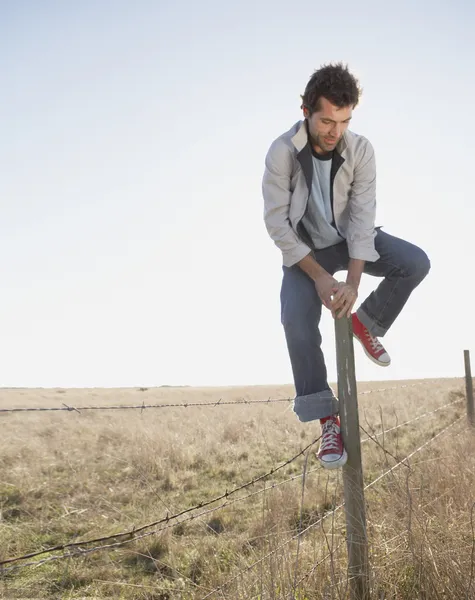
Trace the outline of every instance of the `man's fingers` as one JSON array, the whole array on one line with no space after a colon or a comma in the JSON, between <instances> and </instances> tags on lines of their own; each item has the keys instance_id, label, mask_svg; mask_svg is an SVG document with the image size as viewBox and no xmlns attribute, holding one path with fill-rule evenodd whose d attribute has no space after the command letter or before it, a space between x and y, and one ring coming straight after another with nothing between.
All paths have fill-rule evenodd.
<instances>
[{"instance_id":1,"label":"man's fingers","mask_svg":"<svg viewBox=\"0 0 475 600\"><path fill-rule=\"evenodd\" d=\"M331 311L333 319L334 318L336 317L334 303L330 294L326 300L324 299L322 300L325 306Z\"/></svg>"},{"instance_id":2,"label":"man's fingers","mask_svg":"<svg viewBox=\"0 0 475 600\"><path fill-rule=\"evenodd\" d=\"M344 290L341 290L342 294L337 294L333 299L333 309L337 309L345 305L350 299L349 294L348 296L348 291Z\"/></svg>"},{"instance_id":3,"label":"man's fingers","mask_svg":"<svg viewBox=\"0 0 475 600\"><path fill-rule=\"evenodd\" d=\"M340 319L345 316L346 316L347 310L347 305L345 305L340 311L338 314L338 318Z\"/></svg>"},{"instance_id":4,"label":"man's fingers","mask_svg":"<svg viewBox=\"0 0 475 600\"><path fill-rule=\"evenodd\" d=\"M344 316L345 314L346 308L345 306L340 309L339 309L338 313L337 311L334 312L337 312L337 317L340 318Z\"/></svg>"},{"instance_id":5,"label":"man's fingers","mask_svg":"<svg viewBox=\"0 0 475 600\"><path fill-rule=\"evenodd\" d=\"M340 297L345 291L346 290L342 287L337 287L339 286L332 288L332 291L335 297Z\"/></svg>"},{"instance_id":6,"label":"man's fingers","mask_svg":"<svg viewBox=\"0 0 475 600\"><path fill-rule=\"evenodd\" d=\"M347 306L348 309L346 313L347 318L350 318L352 313L353 308L356 301L356 298L352 299L351 299Z\"/></svg>"},{"instance_id":7,"label":"man's fingers","mask_svg":"<svg viewBox=\"0 0 475 600\"><path fill-rule=\"evenodd\" d=\"M337 304L333 304L332 307L335 312L339 312L342 308L343 309L346 303L345 301L341 301L341 302Z\"/></svg>"},{"instance_id":8,"label":"man's fingers","mask_svg":"<svg viewBox=\"0 0 475 600\"><path fill-rule=\"evenodd\" d=\"M334 296L331 300L331 304L334 309L336 309L340 307L344 302L344 298L342 297L338 297Z\"/></svg>"},{"instance_id":9,"label":"man's fingers","mask_svg":"<svg viewBox=\"0 0 475 600\"><path fill-rule=\"evenodd\" d=\"M356 302L356 296L355 296L352 301L349 307L348 314L347 313L348 318L350 318L352 313L352 311Z\"/></svg>"},{"instance_id":10,"label":"man's fingers","mask_svg":"<svg viewBox=\"0 0 475 600\"><path fill-rule=\"evenodd\" d=\"M353 298L347 298L346 297L345 302L340 311L337 318L341 318L345 315L349 317L351 315L351 311L354 304L354 300L351 299Z\"/></svg>"},{"instance_id":11,"label":"man's fingers","mask_svg":"<svg viewBox=\"0 0 475 600\"><path fill-rule=\"evenodd\" d=\"M322 303L327 309L332 310L332 302L331 297L330 295L326 296L321 295L320 298L322 302Z\"/></svg>"},{"instance_id":12,"label":"man's fingers","mask_svg":"<svg viewBox=\"0 0 475 600\"><path fill-rule=\"evenodd\" d=\"M340 318L351 315L351 310L356 300L356 296L352 288L341 282L339 282L332 287L328 294L322 295L320 297L324 306L332 312L333 318Z\"/></svg>"},{"instance_id":13,"label":"man's fingers","mask_svg":"<svg viewBox=\"0 0 475 600\"><path fill-rule=\"evenodd\" d=\"M347 292L344 288L340 288L334 295L333 293L333 302L335 303L346 297Z\"/></svg>"}]
</instances>

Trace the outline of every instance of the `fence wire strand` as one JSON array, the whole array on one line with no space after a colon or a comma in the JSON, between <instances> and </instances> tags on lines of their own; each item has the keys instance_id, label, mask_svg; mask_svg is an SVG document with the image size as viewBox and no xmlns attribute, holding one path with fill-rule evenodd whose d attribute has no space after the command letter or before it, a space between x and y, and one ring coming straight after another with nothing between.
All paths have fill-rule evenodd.
<instances>
[{"instance_id":1,"label":"fence wire strand","mask_svg":"<svg viewBox=\"0 0 475 600\"><path fill-rule=\"evenodd\" d=\"M364 490L366 490L373 486L383 478L392 472L411 458L451 428L459 422L463 417L463 415L453 421L452 423L445 427L430 439L397 463L397 464L392 467L379 476L374 480L365 486Z\"/></svg>"},{"instance_id":2,"label":"fence wire strand","mask_svg":"<svg viewBox=\"0 0 475 600\"><path fill-rule=\"evenodd\" d=\"M252 400L224 401L220 399L216 401L204 402L166 403L126 405L93 405L77 407L63 402L62 406L50 407L20 407L0 408L0 413L13 413L42 412L56 411L75 412L80 413L84 411L123 410L139 410L169 408L214 407L227 406L235 406L257 404L292 403L295 398L269 398L266 400ZM410 384L404 384L402 385L359 392L359 396L370 394L409 388L424 385L431 381L423 381Z\"/></svg>"},{"instance_id":3,"label":"fence wire strand","mask_svg":"<svg viewBox=\"0 0 475 600\"><path fill-rule=\"evenodd\" d=\"M419 415L412 419L382 431L374 434L365 438L360 441L363 443L386 434L413 423L425 417L429 416L438 412L443 409L463 401L463 398L447 403L431 411L429 411Z\"/></svg>"},{"instance_id":4,"label":"fence wire strand","mask_svg":"<svg viewBox=\"0 0 475 600\"><path fill-rule=\"evenodd\" d=\"M137 409L142 411L146 409L173 408L207 407L230 406L235 406L257 404L289 403L294 400L292 398L276 399L270 398L266 400L252 400L224 401L220 400L213 402L200 402L147 404L131 405L93 405L77 407L62 403L61 407L30 407L8 408L1 408L0 413L23 412L37 412L60 411L73 412L111 410Z\"/></svg>"}]
</instances>

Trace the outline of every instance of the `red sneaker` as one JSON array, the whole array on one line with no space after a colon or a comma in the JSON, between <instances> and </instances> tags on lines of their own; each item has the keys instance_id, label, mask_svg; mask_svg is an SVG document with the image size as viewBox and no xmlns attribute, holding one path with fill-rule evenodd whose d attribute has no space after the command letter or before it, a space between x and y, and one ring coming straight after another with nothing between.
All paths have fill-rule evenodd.
<instances>
[{"instance_id":1,"label":"red sneaker","mask_svg":"<svg viewBox=\"0 0 475 600\"><path fill-rule=\"evenodd\" d=\"M383 346L378 339L378 338L371 335L368 330L360 321L354 312L352 316L353 335L361 344L366 354L372 361L380 366L389 366L391 362L391 359Z\"/></svg>"},{"instance_id":2,"label":"red sneaker","mask_svg":"<svg viewBox=\"0 0 475 600\"><path fill-rule=\"evenodd\" d=\"M324 420L322 427L322 435L320 447L317 457L324 468L331 469L339 468L347 462L347 453L343 446L340 430L340 423L338 417L332 416Z\"/></svg>"}]
</instances>

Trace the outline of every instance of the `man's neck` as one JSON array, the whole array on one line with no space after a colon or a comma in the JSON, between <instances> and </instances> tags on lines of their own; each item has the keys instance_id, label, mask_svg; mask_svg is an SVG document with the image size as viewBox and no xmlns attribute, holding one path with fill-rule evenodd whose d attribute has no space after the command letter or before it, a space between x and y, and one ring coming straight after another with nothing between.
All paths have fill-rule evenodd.
<instances>
[{"instance_id":1,"label":"man's neck","mask_svg":"<svg viewBox=\"0 0 475 600\"><path fill-rule=\"evenodd\" d=\"M324 155L328 153L328 152L319 147L318 144L315 143L314 144L312 140L311 143L312 147L315 152L316 153L320 155Z\"/></svg>"}]
</instances>

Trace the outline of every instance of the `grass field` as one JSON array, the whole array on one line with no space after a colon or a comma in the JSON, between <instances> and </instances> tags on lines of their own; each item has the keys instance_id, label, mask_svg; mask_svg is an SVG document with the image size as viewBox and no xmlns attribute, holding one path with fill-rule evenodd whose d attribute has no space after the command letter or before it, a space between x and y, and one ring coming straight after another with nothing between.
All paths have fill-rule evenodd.
<instances>
[{"instance_id":1,"label":"grass field","mask_svg":"<svg viewBox=\"0 0 475 600\"><path fill-rule=\"evenodd\" d=\"M287 402L273 404L108 411L0 413L0 560L61 544L116 534L157 520L218 496L286 462L319 436L319 424L300 424ZM341 471L327 472L319 467L314 454L317 446L259 482L229 496L225 507L190 518L223 504L226 499L155 527L163 531L123 545L6 572L0 578L1 598L111 598L151 600L200 599L219 587L210 597L218 599L347 599L345 525L344 510L332 511L343 499ZM466 426L463 379L423 380L418 386L399 387L410 382L360 383L359 392L395 386L399 389L359 395L360 423L369 433L376 433L455 400L461 401L429 416L363 444L364 478L367 485L460 416L460 422L366 491L372 598L388 600L470 600L475 598L474 564L475 436ZM69 406L124 404L235 401L292 397L292 386L242 388L180 388L59 390L0 389L0 407ZM307 470L304 488L301 475L307 458ZM37 562L61 551L29 559ZM298 540L297 533L311 526Z\"/></svg>"}]
</instances>

